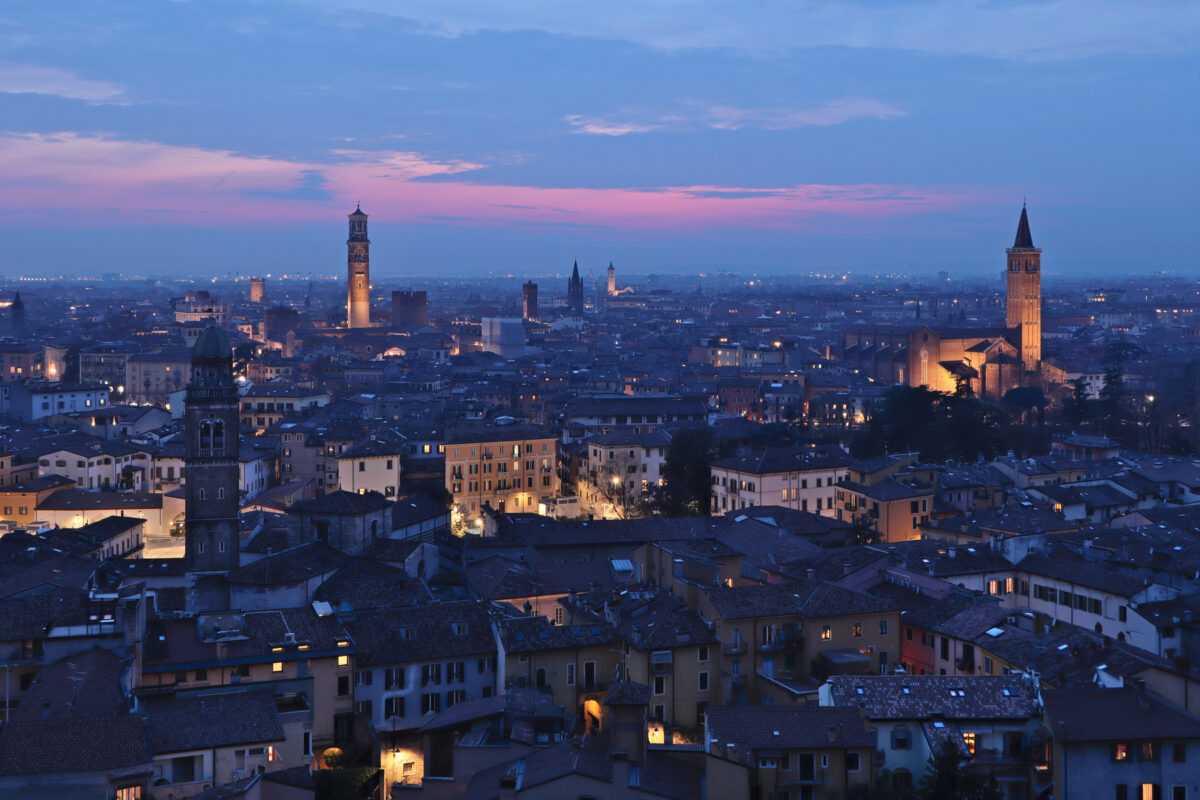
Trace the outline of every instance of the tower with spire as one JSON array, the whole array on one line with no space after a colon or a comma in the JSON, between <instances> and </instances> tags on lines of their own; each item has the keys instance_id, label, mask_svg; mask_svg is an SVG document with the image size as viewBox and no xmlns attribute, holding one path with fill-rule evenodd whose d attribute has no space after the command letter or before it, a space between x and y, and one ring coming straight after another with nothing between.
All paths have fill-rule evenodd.
<instances>
[{"instance_id":1,"label":"tower with spire","mask_svg":"<svg viewBox=\"0 0 1200 800\"><path fill-rule=\"evenodd\" d=\"M616 277L615 267L611 261L607 269L607 294L610 298L617 294Z\"/></svg>"},{"instance_id":2,"label":"tower with spire","mask_svg":"<svg viewBox=\"0 0 1200 800\"><path fill-rule=\"evenodd\" d=\"M368 215L361 211L361 207L356 207L355 211L348 215L349 222L348 253L348 296L347 311L348 328L364 328L370 326L370 304L369 241L367 233L367 225Z\"/></svg>"},{"instance_id":3,"label":"tower with spire","mask_svg":"<svg viewBox=\"0 0 1200 800\"><path fill-rule=\"evenodd\" d=\"M582 316L584 311L584 286L579 272L577 260L573 267L573 271L568 283L567 300L567 312L568 316Z\"/></svg>"},{"instance_id":4,"label":"tower with spire","mask_svg":"<svg viewBox=\"0 0 1200 800\"><path fill-rule=\"evenodd\" d=\"M1026 207L1023 205L1013 246L1007 250L1006 324L1016 335L1024 368L1028 372L1037 372L1040 366L1041 354L1041 332L1040 249L1033 244Z\"/></svg>"}]
</instances>

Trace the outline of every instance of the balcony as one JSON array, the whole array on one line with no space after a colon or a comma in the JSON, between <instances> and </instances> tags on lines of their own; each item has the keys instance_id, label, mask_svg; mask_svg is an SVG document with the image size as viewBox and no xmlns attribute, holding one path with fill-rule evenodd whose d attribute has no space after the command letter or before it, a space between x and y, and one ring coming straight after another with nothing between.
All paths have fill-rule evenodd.
<instances>
[{"instance_id":1,"label":"balcony","mask_svg":"<svg viewBox=\"0 0 1200 800\"><path fill-rule=\"evenodd\" d=\"M803 646L803 634L798 630L785 630L779 632L771 639L760 644L758 648L760 652L773 652L782 650L793 647L799 647Z\"/></svg>"},{"instance_id":2,"label":"balcony","mask_svg":"<svg viewBox=\"0 0 1200 800\"><path fill-rule=\"evenodd\" d=\"M746 685L747 679L747 674L739 672L740 673L731 673L727 675L732 686L742 686Z\"/></svg>"},{"instance_id":3,"label":"balcony","mask_svg":"<svg viewBox=\"0 0 1200 800\"><path fill-rule=\"evenodd\" d=\"M747 645L744 639L734 639L734 640L724 645L723 646L722 651L724 655L735 655L747 653Z\"/></svg>"}]
</instances>

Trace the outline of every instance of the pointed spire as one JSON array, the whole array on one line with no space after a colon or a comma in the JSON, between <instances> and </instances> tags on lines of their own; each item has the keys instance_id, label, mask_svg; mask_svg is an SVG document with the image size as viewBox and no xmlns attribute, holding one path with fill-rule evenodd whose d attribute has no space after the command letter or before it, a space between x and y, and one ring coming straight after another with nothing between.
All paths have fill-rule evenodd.
<instances>
[{"instance_id":1,"label":"pointed spire","mask_svg":"<svg viewBox=\"0 0 1200 800\"><path fill-rule=\"evenodd\" d=\"M579 274L578 265L577 261L575 261L573 266L573 270L571 280L576 281L580 281L581 279Z\"/></svg>"},{"instance_id":2,"label":"pointed spire","mask_svg":"<svg viewBox=\"0 0 1200 800\"><path fill-rule=\"evenodd\" d=\"M1013 247L1033 249L1034 247L1031 235L1026 208L1024 204L1023 205L1017 232Z\"/></svg>"}]
</instances>

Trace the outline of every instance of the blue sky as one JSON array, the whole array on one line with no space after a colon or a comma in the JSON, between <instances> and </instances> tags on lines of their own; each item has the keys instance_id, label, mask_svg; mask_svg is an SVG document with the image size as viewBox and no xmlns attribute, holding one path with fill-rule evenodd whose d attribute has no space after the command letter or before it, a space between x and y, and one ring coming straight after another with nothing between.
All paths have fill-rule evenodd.
<instances>
[{"instance_id":1,"label":"blue sky","mask_svg":"<svg viewBox=\"0 0 1200 800\"><path fill-rule=\"evenodd\" d=\"M611 259L630 273L728 268L772 272L889 270L999 272L1024 196L1051 275L1197 270L1197 258L1200 4L1183 2L689 2L384 2L143 2L90 0L0 9L0 273L130 271L168 274L337 272L343 267L346 214L359 199L370 214L375 275L564 272L574 260L598 270Z\"/></svg>"}]
</instances>

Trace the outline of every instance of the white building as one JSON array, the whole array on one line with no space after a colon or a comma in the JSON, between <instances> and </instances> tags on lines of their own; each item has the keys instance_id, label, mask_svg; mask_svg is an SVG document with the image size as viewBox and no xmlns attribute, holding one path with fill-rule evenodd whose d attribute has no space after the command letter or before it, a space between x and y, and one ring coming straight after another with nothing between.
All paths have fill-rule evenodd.
<instances>
[{"instance_id":1,"label":"white building","mask_svg":"<svg viewBox=\"0 0 1200 800\"><path fill-rule=\"evenodd\" d=\"M10 385L9 402L9 415L21 421L30 422L59 414L67 414L104 409L109 405L109 390L107 386L69 384L54 382L41 383L18 383Z\"/></svg>"},{"instance_id":2,"label":"white building","mask_svg":"<svg viewBox=\"0 0 1200 800\"><path fill-rule=\"evenodd\" d=\"M835 448L802 448L768 448L760 452L718 460L711 464L712 498L711 510L715 513L755 506L771 505L812 512L831 517L836 516L834 508L834 486L849 475L850 456Z\"/></svg>"}]
</instances>

